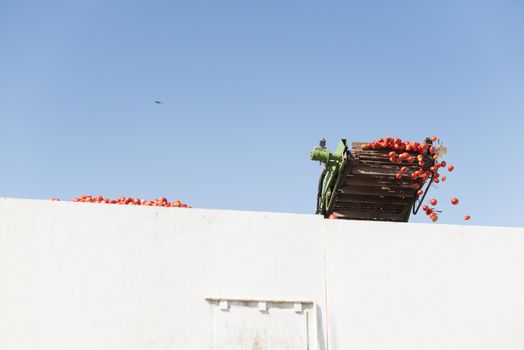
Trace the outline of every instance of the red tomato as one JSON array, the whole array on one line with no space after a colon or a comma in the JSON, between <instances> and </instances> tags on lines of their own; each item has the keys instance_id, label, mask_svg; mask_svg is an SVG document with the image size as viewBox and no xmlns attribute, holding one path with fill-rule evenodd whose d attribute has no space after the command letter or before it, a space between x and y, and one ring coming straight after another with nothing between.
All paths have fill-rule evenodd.
<instances>
[{"instance_id":1,"label":"red tomato","mask_svg":"<svg viewBox=\"0 0 524 350\"><path fill-rule=\"evenodd\" d=\"M329 219L338 219L338 218L335 214L331 214L330 216L329 214Z\"/></svg>"},{"instance_id":2,"label":"red tomato","mask_svg":"<svg viewBox=\"0 0 524 350\"><path fill-rule=\"evenodd\" d=\"M448 167L448 171L450 172L454 170L454 166L453 165L449 165Z\"/></svg>"},{"instance_id":3,"label":"red tomato","mask_svg":"<svg viewBox=\"0 0 524 350\"><path fill-rule=\"evenodd\" d=\"M451 202L453 205L457 205L459 202L459 200L457 198L453 197L452 199L451 197Z\"/></svg>"},{"instance_id":4,"label":"red tomato","mask_svg":"<svg viewBox=\"0 0 524 350\"><path fill-rule=\"evenodd\" d=\"M471 220L469 219L471 218L470 215L465 215L464 218L465 221Z\"/></svg>"},{"instance_id":5,"label":"red tomato","mask_svg":"<svg viewBox=\"0 0 524 350\"><path fill-rule=\"evenodd\" d=\"M435 136L431 136L430 139L433 143L434 142L437 140L437 137Z\"/></svg>"},{"instance_id":6,"label":"red tomato","mask_svg":"<svg viewBox=\"0 0 524 350\"><path fill-rule=\"evenodd\" d=\"M138 198L126 197L119 197L115 200L98 196L94 197L90 195L82 195L82 196L72 199L73 202L96 203L118 204L127 205L142 205L155 206L174 207L192 208L186 204L182 204L179 200L174 201L173 203L169 203L165 197L161 197L160 199L156 200L142 200ZM54 198L51 200L60 200L55 198Z\"/></svg>"},{"instance_id":7,"label":"red tomato","mask_svg":"<svg viewBox=\"0 0 524 350\"><path fill-rule=\"evenodd\" d=\"M447 177L446 176L442 176L441 180L444 182L446 181Z\"/></svg>"},{"instance_id":8,"label":"red tomato","mask_svg":"<svg viewBox=\"0 0 524 350\"><path fill-rule=\"evenodd\" d=\"M436 205L438 201L434 198L433 197L430 201L430 204L434 206Z\"/></svg>"},{"instance_id":9,"label":"red tomato","mask_svg":"<svg viewBox=\"0 0 524 350\"><path fill-rule=\"evenodd\" d=\"M421 196L423 194L423 190L421 188L417 193L418 196Z\"/></svg>"},{"instance_id":10,"label":"red tomato","mask_svg":"<svg viewBox=\"0 0 524 350\"><path fill-rule=\"evenodd\" d=\"M407 172L408 170L409 169L405 166L404 166L400 168L400 172L403 173Z\"/></svg>"}]
</instances>

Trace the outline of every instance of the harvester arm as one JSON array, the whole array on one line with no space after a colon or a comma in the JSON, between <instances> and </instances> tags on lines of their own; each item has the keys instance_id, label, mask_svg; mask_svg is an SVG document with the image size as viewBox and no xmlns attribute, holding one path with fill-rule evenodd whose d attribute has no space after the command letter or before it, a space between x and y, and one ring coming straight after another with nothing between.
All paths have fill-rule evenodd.
<instances>
[{"instance_id":1,"label":"harvester arm","mask_svg":"<svg viewBox=\"0 0 524 350\"><path fill-rule=\"evenodd\" d=\"M310 158L315 161L319 161L325 165L325 168L320 178L319 185L319 189L317 197L317 214L321 214L326 215L333 205L334 195L339 187L341 180L345 174L345 167L347 163L348 155L348 148L345 139L342 139L339 143L334 153L330 153L328 149L324 147L326 142L322 140L320 146L314 148L310 155Z\"/></svg>"}]
</instances>

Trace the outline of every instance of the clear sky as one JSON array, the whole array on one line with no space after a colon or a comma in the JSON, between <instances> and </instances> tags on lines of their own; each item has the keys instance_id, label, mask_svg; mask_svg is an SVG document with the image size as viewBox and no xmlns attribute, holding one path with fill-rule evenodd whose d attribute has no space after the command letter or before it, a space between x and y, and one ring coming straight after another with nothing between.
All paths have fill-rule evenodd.
<instances>
[{"instance_id":1,"label":"clear sky","mask_svg":"<svg viewBox=\"0 0 524 350\"><path fill-rule=\"evenodd\" d=\"M0 1L0 196L47 199L55 196L67 200L82 194L178 199L196 207L306 213L314 212L317 181L322 167L309 160L309 152L323 136L333 149L341 137L353 141L368 141L387 135L413 140L437 134L450 149L446 160L457 167L447 182L432 190L433 196L447 203L453 195L461 200L460 206L443 205L439 223L462 224L465 213L473 217L468 224L524 226L523 199L524 162L521 155L524 136L524 2L518 0L464 1L285 1L100 1L16 1ZM418 215L413 222L427 222L425 215Z\"/></svg>"}]
</instances>

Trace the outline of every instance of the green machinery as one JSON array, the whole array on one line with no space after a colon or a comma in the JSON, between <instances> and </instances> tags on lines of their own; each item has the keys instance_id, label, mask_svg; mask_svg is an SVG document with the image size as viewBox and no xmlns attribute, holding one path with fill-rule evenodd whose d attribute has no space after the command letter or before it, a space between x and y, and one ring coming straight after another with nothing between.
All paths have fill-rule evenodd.
<instances>
[{"instance_id":1,"label":"green machinery","mask_svg":"<svg viewBox=\"0 0 524 350\"><path fill-rule=\"evenodd\" d=\"M321 162L324 166L318 185L316 213L327 217L333 214L341 219L407 222L412 211L415 215L423 199L417 195L417 189L424 185L421 179L414 180L408 176L404 176L400 179L396 179L395 175L399 172L399 166L390 162L387 150L364 149L360 148L364 143L354 142L349 148L345 139L341 140L333 153L326 148L326 141L322 139L319 145L313 149L310 156L312 160ZM419 166L415 164L406 164L410 172L417 170ZM424 166L426 170L435 163L431 158ZM432 181L431 177L428 188ZM428 138L426 142L431 142Z\"/></svg>"}]
</instances>

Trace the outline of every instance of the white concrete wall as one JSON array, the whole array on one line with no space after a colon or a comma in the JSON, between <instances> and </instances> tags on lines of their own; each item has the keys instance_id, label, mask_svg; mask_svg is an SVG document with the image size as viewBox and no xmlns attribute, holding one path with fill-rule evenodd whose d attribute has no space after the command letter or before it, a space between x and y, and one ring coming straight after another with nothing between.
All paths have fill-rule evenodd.
<instances>
[{"instance_id":1,"label":"white concrete wall","mask_svg":"<svg viewBox=\"0 0 524 350\"><path fill-rule=\"evenodd\" d=\"M403 349L441 350L446 349L524 349L524 229L464 226L352 222L348 223L327 221L327 280L330 344L332 349Z\"/></svg>"},{"instance_id":2,"label":"white concrete wall","mask_svg":"<svg viewBox=\"0 0 524 350\"><path fill-rule=\"evenodd\" d=\"M206 297L250 299L312 300L323 310L325 297L322 247L321 220L314 216L146 207L3 199L0 203L0 350L27 349L74 350L89 349L206 349L213 314Z\"/></svg>"},{"instance_id":3,"label":"white concrete wall","mask_svg":"<svg viewBox=\"0 0 524 350\"><path fill-rule=\"evenodd\" d=\"M159 208L5 199L0 199L0 349L221 349L229 342L216 337L240 337L238 349L299 349L306 345L311 349L524 349L524 229L333 221L310 215L279 214L188 209ZM230 300L227 310L210 301L209 297ZM298 301L302 301L303 312L294 310ZM274 342L260 341L270 335ZM235 333L235 326L243 331Z\"/></svg>"}]
</instances>

